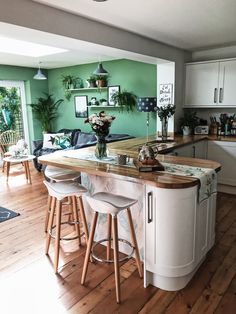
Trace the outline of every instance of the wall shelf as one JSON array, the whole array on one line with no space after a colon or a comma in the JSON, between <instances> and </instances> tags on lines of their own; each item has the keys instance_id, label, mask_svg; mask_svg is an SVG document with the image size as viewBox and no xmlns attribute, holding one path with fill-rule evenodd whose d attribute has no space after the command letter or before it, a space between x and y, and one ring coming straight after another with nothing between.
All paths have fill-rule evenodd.
<instances>
[{"instance_id":1,"label":"wall shelf","mask_svg":"<svg viewBox=\"0 0 236 314\"><path fill-rule=\"evenodd\" d=\"M68 89L66 90L72 92L75 91L95 91L99 92L105 90L107 90L107 87L93 87L89 88L78 88L72 89Z\"/></svg>"},{"instance_id":2,"label":"wall shelf","mask_svg":"<svg viewBox=\"0 0 236 314\"><path fill-rule=\"evenodd\" d=\"M93 105L91 106L86 106L89 108L93 108L91 109L98 108L109 108L113 109L116 108L120 108L120 106L110 106L108 105L104 106L100 105L96 106L97 105Z\"/></svg>"}]
</instances>

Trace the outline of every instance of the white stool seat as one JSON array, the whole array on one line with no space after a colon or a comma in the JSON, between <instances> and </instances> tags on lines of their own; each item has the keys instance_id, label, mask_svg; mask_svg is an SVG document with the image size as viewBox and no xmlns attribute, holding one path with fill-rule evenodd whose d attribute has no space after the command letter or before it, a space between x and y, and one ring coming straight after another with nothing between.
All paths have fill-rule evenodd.
<instances>
[{"instance_id":1,"label":"white stool seat","mask_svg":"<svg viewBox=\"0 0 236 314\"><path fill-rule=\"evenodd\" d=\"M94 211L107 214L111 214L115 215L119 213L120 211L128 208L135 204L137 200L122 196L123 195L118 195L106 192L100 192L95 194L91 197L90 196L86 196L88 202L91 207Z\"/></svg>"},{"instance_id":2,"label":"white stool seat","mask_svg":"<svg viewBox=\"0 0 236 314\"><path fill-rule=\"evenodd\" d=\"M87 190L85 187L78 183L73 181L55 182L54 183L48 182L44 180L44 183L48 189L49 195L58 199L59 200L61 200L67 197L70 197L76 195L78 196L87 192Z\"/></svg>"},{"instance_id":3,"label":"white stool seat","mask_svg":"<svg viewBox=\"0 0 236 314\"><path fill-rule=\"evenodd\" d=\"M47 166L44 172L44 175L51 180L57 182L62 181L66 181L75 180L80 177L80 172L76 172L72 170L68 169L63 169L59 167L49 166Z\"/></svg>"}]
</instances>

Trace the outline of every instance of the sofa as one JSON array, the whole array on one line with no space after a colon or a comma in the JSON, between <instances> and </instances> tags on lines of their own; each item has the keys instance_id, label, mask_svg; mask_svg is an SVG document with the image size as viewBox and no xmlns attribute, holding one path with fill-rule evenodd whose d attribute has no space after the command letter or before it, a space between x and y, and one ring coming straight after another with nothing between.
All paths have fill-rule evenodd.
<instances>
[{"instance_id":1,"label":"sofa","mask_svg":"<svg viewBox=\"0 0 236 314\"><path fill-rule=\"evenodd\" d=\"M62 147L57 146L53 145L49 146L45 145L45 134L43 139L37 140L33 140L33 153L36 157L34 160L34 166L40 173L43 169L43 165L38 162L38 157L54 152L58 150L67 149L78 149L94 145L98 142L94 133L83 132L79 129L62 129L57 132L48 134L51 139L55 138L59 134L64 134L64 138L69 142L65 144L64 140ZM107 143L128 139L132 138L134 137L127 134L109 134L106 138Z\"/></svg>"}]
</instances>

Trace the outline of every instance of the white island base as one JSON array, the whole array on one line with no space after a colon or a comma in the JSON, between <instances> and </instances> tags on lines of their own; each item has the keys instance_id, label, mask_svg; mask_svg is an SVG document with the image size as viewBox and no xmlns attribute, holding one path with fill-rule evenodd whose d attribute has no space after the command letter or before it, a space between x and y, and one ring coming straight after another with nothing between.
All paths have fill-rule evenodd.
<instances>
[{"instance_id":1,"label":"white island base","mask_svg":"<svg viewBox=\"0 0 236 314\"><path fill-rule=\"evenodd\" d=\"M216 193L211 194L211 196L200 203L198 201L198 186L180 189L169 189L156 187L92 175L83 174L82 178L82 182L88 189L91 194L101 191L107 191L138 199L138 203L131 209L138 243L140 250L140 254L144 262L144 288L151 284L164 290L172 291L176 291L185 287L191 279L205 258L207 253L213 245L215 240L215 227ZM119 236L128 240L130 239L125 212L118 216L119 224ZM101 217L96 232L96 240L100 239L106 235L106 217ZM92 219L91 211L85 201L86 214L89 227ZM125 247L119 246L120 251L127 253Z\"/></svg>"}]
</instances>

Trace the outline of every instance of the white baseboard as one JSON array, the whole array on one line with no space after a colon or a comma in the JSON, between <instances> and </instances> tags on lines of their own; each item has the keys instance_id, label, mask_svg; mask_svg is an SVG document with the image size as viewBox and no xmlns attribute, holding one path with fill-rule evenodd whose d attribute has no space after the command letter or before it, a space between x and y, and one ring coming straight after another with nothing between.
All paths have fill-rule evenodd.
<instances>
[{"instance_id":1,"label":"white baseboard","mask_svg":"<svg viewBox=\"0 0 236 314\"><path fill-rule=\"evenodd\" d=\"M221 192L229 194L233 194L236 195L236 186L226 185L222 184L218 184L218 191Z\"/></svg>"}]
</instances>

